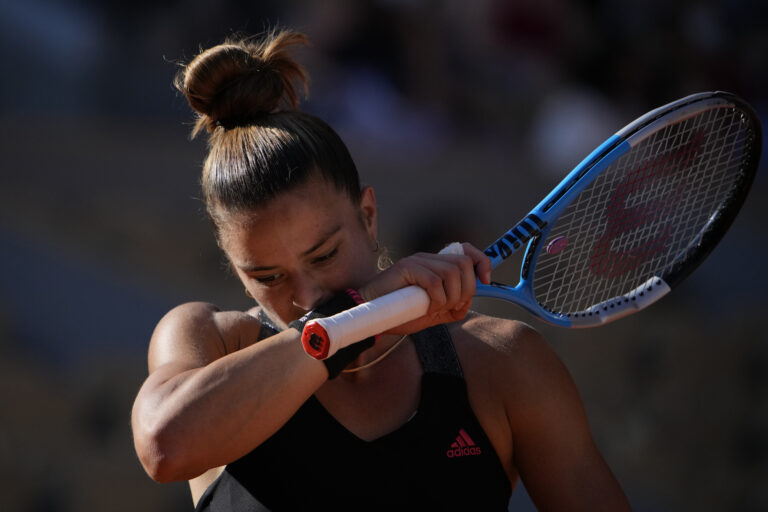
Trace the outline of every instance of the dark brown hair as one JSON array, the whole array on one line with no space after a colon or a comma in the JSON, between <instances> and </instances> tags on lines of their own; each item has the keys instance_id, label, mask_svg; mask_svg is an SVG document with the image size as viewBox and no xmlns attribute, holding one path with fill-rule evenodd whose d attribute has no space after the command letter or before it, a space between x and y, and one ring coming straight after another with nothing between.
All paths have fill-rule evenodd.
<instances>
[{"instance_id":1,"label":"dark brown hair","mask_svg":"<svg viewBox=\"0 0 768 512\"><path fill-rule=\"evenodd\" d=\"M356 201L360 200L360 185L357 170L345 145L333 129L320 119L297 109L299 100L295 87L298 82L307 94L308 73L289 56L288 47L308 44L304 34L289 30L273 31L258 40L251 39L230 40L199 53L176 77L175 85L185 96L198 118L192 133L193 137L205 130L209 137L209 151L203 167L201 183L207 210L214 223L218 237L220 225L219 211L245 211L261 206L279 194L305 182L316 173L328 180Z\"/></svg>"}]
</instances>

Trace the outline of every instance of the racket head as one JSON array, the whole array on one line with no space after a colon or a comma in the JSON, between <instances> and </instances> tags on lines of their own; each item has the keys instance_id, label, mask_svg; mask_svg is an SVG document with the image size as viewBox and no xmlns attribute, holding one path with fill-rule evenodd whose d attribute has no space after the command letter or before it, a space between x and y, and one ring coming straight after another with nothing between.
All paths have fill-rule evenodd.
<instances>
[{"instance_id":1,"label":"racket head","mask_svg":"<svg viewBox=\"0 0 768 512\"><path fill-rule=\"evenodd\" d=\"M502 286L485 287L479 294L507 299L512 295L528 310L551 323L572 327L598 326L646 308L674 288L700 264L723 237L743 204L756 173L761 151L762 134L759 119L749 104L726 91L695 94L671 103L646 114L616 133L579 165L531 212L546 225L528 241L520 282L515 288Z\"/></svg>"}]
</instances>

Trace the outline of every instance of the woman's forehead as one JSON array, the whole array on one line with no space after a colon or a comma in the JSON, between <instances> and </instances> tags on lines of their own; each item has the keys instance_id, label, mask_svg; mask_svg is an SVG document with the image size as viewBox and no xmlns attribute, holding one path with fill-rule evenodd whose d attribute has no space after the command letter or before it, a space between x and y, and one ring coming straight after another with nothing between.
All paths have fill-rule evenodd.
<instances>
[{"instance_id":1,"label":"woman's forehead","mask_svg":"<svg viewBox=\"0 0 768 512\"><path fill-rule=\"evenodd\" d=\"M312 179L306 183L282 193L260 206L248 210L225 213L223 221L232 227L252 229L256 226L261 229L268 228L274 226L284 229L294 224L298 225L313 224L325 222L329 219L337 219L356 215L356 208L348 194L322 179Z\"/></svg>"},{"instance_id":2,"label":"woman's forehead","mask_svg":"<svg viewBox=\"0 0 768 512\"><path fill-rule=\"evenodd\" d=\"M314 194L308 187L302 187L304 190L282 194L264 206L247 212L228 213L224 215L220 229L225 249L232 259L241 260L236 263L259 266L260 262L247 260L270 258L270 253L283 252L287 251L297 256L305 255L317 249L326 241L351 226L359 224L359 215L348 195L332 187L317 189Z\"/></svg>"}]
</instances>

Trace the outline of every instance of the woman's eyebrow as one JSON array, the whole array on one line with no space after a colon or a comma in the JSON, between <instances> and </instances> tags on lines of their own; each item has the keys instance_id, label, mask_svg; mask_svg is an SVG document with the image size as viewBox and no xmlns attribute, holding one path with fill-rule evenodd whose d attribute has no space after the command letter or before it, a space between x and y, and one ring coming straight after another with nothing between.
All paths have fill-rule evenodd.
<instances>
[{"instance_id":1,"label":"woman's eyebrow","mask_svg":"<svg viewBox=\"0 0 768 512\"><path fill-rule=\"evenodd\" d=\"M277 268L277 266L262 266L244 265L239 267L243 272L250 273L256 272L263 271L273 270Z\"/></svg>"},{"instance_id":2,"label":"woman's eyebrow","mask_svg":"<svg viewBox=\"0 0 768 512\"><path fill-rule=\"evenodd\" d=\"M300 254L302 257L306 257L315 251L328 241L331 237L341 230L342 226L341 223L331 228L324 234L320 238L318 242L308 249ZM269 271L277 269L277 265L264 266L244 264L246 265L237 265L244 273L250 273L264 271Z\"/></svg>"},{"instance_id":3,"label":"woman's eyebrow","mask_svg":"<svg viewBox=\"0 0 768 512\"><path fill-rule=\"evenodd\" d=\"M307 250L302 253L301 256L304 257L309 255L315 251L324 244L335 234L342 229L341 223L328 230L325 234L320 237L319 241Z\"/></svg>"}]
</instances>

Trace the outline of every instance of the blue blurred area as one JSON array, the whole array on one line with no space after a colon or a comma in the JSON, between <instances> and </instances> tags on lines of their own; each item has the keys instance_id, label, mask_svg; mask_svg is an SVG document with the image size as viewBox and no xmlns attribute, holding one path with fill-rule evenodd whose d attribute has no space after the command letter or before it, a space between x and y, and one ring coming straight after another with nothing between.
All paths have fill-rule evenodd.
<instances>
[{"instance_id":1,"label":"blue blurred area","mask_svg":"<svg viewBox=\"0 0 768 512\"><path fill-rule=\"evenodd\" d=\"M632 119L654 107L693 92L720 89L740 94L768 119L768 22L761 1L609 2L523 1L441 2L410 0L184 1L0 0L0 379L0 488L8 510L190 510L185 485L157 486L145 476L134 455L128 421L132 399L146 375L146 347L154 325L174 304L203 299L228 309L249 307L239 283L229 275L203 214L197 182L205 141L187 141L193 116L171 84L179 63L235 32L256 33L276 23L306 31L314 45L297 53L312 75L311 95L304 108L328 120L348 143L364 181L376 187L382 238L396 257L461 238L482 246L521 215L597 144ZM763 265L768 162L765 156L749 200L723 243L681 289L644 314L592 332L566 332L537 324L564 360L581 391L598 444L638 510L767 510L764 485L768 478L768 357L763 326L768 278ZM502 304L477 302L481 311L536 321ZM530 499L518 488L512 510L531 510Z\"/></svg>"},{"instance_id":2,"label":"blue blurred area","mask_svg":"<svg viewBox=\"0 0 768 512\"><path fill-rule=\"evenodd\" d=\"M160 299L161 294L147 283L143 285L121 276L100 261L72 257L57 251L55 246L26 239L16 233L0 230L0 294L6 325L6 333L17 344L15 348L52 366L72 367L79 360L129 355L146 352L147 342L156 323L168 311L168 302Z\"/></svg>"}]
</instances>

